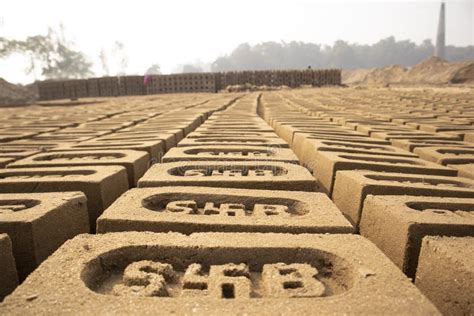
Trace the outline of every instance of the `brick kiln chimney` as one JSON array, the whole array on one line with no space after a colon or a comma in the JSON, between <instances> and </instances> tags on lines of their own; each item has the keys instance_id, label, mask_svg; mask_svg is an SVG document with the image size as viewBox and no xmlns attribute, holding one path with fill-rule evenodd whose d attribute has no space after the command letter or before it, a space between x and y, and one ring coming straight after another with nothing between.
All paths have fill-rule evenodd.
<instances>
[{"instance_id":1,"label":"brick kiln chimney","mask_svg":"<svg viewBox=\"0 0 474 316\"><path fill-rule=\"evenodd\" d=\"M441 58L445 59L445 2L441 3L439 18L435 50L434 55Z\"/></svg>"}]
</instances>

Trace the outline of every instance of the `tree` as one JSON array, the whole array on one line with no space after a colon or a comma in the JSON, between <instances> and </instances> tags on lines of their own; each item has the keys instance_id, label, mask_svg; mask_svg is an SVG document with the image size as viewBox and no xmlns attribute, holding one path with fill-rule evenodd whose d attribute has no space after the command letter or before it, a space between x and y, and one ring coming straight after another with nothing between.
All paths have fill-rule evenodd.
<instances>
[{"instance_id":1,"label":"tree","mask_svg":"<svg viewBox=\"0 0 474 316\"><path fill-rule=\"evenodd\" d=\"M265 42L252 46L247 43L242 44L235 48L230 54L217 58L212 64L211 71L251 70L268 69L305 69L309 66L325 68L334 67L349 69L354 68L362 68L381 67L392 64L400 64L404 66L411 66L418 63L432 55L434 48L430 40L426 40L418 45L412 41L406 40L398 41L392 36L383 39L372 45L362 45L355 43L349 43L341 40L337 41L331 46L322 46L317 44L292 41L288 43L284 42ZM449 61L474 59L474 46L461 47L447 46L446 53Z\"/></svg>"},{"instance_id":2,"label":"tree","mask_svg":"<svg viewBox=\"0 0 474 316\"><path fill-rule=\"evenodd\" d=\"M199 73L204 72L202 68L200 66L191 64L184 64L182 68L182 73Z\"/></svg>"},{"instance_id":3,"label":"tree","mask_svg":"<svg viewBox=\"0 0 474 316\"><path fill-rule=\"evenodd\" d=\"M146 70L145 75L157 75L161 74L161 69L159 64L153 64Z\"/></svg>"},{"instance_id":4,"label":"tree","mask_svg":"<svg viewBox=\"0 0 474 316\"><path fill-rule=\"evenodd\" d=\"M34 74L39 73L47 79L73 79L84 78L92 75L93 73L91 69L92 65L83 53L76 50L74 42L66 40L64 28L61 24L58 31L49 28L47 35L39 35L28 37L25 41L9 40L5 38L0 38L0 58L5 58L14 53L19 53L25 55L29 58L30 63L26 70L27 74Z\"/></svg>"}]
</instances>

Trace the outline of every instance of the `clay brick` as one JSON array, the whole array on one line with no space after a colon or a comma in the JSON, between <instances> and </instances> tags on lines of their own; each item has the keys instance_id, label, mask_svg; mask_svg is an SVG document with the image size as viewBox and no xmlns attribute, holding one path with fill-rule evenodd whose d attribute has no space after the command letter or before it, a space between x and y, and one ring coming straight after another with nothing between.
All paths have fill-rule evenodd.
<instances>
[{"instance_id":1,"label":"clay brick","mask_svg":"<svg viewBox=\"0 0 474 316\"><path fill-rule=\"evenodd\" d=\"M360 233L373 242L396 264L410 277L415 277L419 254L423 237L430 235L457 236L474 236L474 204L472 199L406 196L368 196L365 201L360 226Z\"/></svg>"},{"instance_id":2,"label":"clay brick","mask_svg":"<svg viewBox=\"0 0 474 316\"><path fill-rule=\"evenodd\" d=\"M78 191L82 192L86 195L91 231L95 231L95 222L98 216L116 199L129 188L127 178L126 170L120 166L87 166L83 167L62 167L40 168L29 168L7 169L0 170L0 193L26 193L49 192L61 192Z\"/></svg>"},{"instance_id":3,"label":"clay brick","mask_svg":"<svg viewBox=\"0 0 474 316\"><path fill-rule=\"evenodd\" d=\"M471 288L474 283L474 237L448 237L428 236L423 239L417 271L415 284L432 303L445 315L470 315L474 314L474 293Z\"/></svg>"},{"instance_id":4,"label":"clay brick","mask_svg":"<svg viewBox=\"0 0 474 316\"><path fill-rule=\"evenodd\" d=\"M10 236L13 246L13 251L19 276L21 281L61 245L67 240L79 234L90 232L86 196L80 192L56 192L54 193L26 193L0 194L0 233L6 233Z\"/></svg>"},{"instance_id":5,"label":"clay brick","mask_svg":"<svg viewBox=\"0 0 474 316\"><path fill-rule=\"evenodd\" d=\"M399 148L413 152L416 148L425 147L440 146L461 147L470 148L474 148L474 144L472 144L465 142L460 141L426 140L412 140L396 139L392 141L392 145Z\"/></svg>"},{"instance_id":6,"label":"clay brick","mask_svg":"<svg viewBox=\"0 0 474 316\"><path fill-rule=\"evenodd\" d=\"M199 132L195 131L187 136L187 138L191 138L208 137L238 137L261 138L275 138L279 139L278 135L276 133L272 132L262 132L240 131L228 131L210 132L206 131L202 132Z\"/></svg>"},{"instance_id":7,"label":"clay brick","mask_svg":"<svg viewBox=\"0 0 474 316\"><path fill-rule=\"evenodd\" d=\"M197 161L195 162L180 162L157 164L153 165L139 181L138 187L186 186L199 186L256 189L286 190L297 191L314 191L318 188L314 179L306 169L300 166L292 164L280 162L225 162Z\"/></svg>"},{"instance_id":8,"label":"clay brick","mask_svg":"<svg viewBox=\"0 0 474 316\"><path fill-rule=\"evenodd\" d=\"M389 132L412 131L412 129L407 127L400 126L395 124L391 125L363 125L355 124L356 130L358 132L369 135L369 137L372 133L379 132Z\"/></svg>"},{"instance_id":9,"label":"clay brick","mask_svg":"<svg viewBox=\"0 0 474 316\"><path fill-rule=\"evenodd\" d=\"M81 142L89 140L93 138L93 136L86 136L66 135L57 135L53 134L51 135L41 135L33 138L31 139L35 141L56 142Z\"/></svg>"},{"instance_id":10,"label":"clay brick","mask_svg":"<svg viewBox=\"0 0 474 316\"><path fill-rule=\"evenodd\" d=\"M23 314L33 311L40 314L60 313L101 314L142 314L159 312L163 314L203 314L210 315L251 314L255 315L288 314L304 315L316 312L323 314L384 314L388 312L395 314L440 315L438 311L400 271L371 243L359 236L349 234L331 235L302 234L297 236L289 234L221 233L203 233L186 236L175 233L125 232L119 233L95 235L82 235L68 242L44 263L4 301L0 308L1 314Z\"/></svg>"},{"instance_id":11,"label":"clay brick","mask_svg":"<svg viewBox=\"0 0 474 316\"><path fill-rule=\"evenodd\" d=\"M343 136L338 136L323 134L296 133L294 137L292 142L291 147L299 157L304 147L303 143L310 140L321 141L350 142L361 144L374 145L390 145L390 142L382 140L373 139L368 137L361 137L357 136L348 138Z\"/></svg>"},{"instance_id":12,"label":"clay brick","mask_svg":"<svg viewBox=\"0 0 474 316\"><path fill-rule=\"evenodd\" d=\"M220 136L213 136L209 135L196 137L189 137L193 134L189 134L187 138L178 143L178 147L189 146L219 146L223 145L228 146L263 146L281 148L289 148L289 144L279 138L271 137L243 137L237 134L235 137L227 136L224 137Z\"/></svg>"},{"instance_id":13,"label":"clay brick","mask_svg":"<svg viewBox=\"0 0 474 316\"><path fill-rule=\"evenodd\" d=\"M298 163L298 159L291 150L286 148L270 147L248 146L189 146L185 147L177 147L173 148L165 154L162 160L163 162L188 161L211 161L215 160L222 161L278 161L294 163Z\"/></svg>"},{"instance_id":14,"label":"clay brick","mask_svg":"<svg viewBox=\"0 0 474 316\"><path fill-rule=\"evenodd\" d=\"M462 140L460 137L447 134L443 134L441 133L437 134L431 133L425 133L417 131L407 132L375 132L371 134L371 137L392 141L397 139L414 140L449 140L458 141Z\"/></svg>"},{"instance_id":15,"label":"clay brick","mask_svg":"<svg viewBox=\"0 0 474 316\"><path fill-rule=\"evenodd\" d=\"M13 158L10 158L0 157L0 168L4 168L9 164L15 161L17 159Z\"/></svg>"},{"instance_id":16,"label":"clay brick","mask_svg":"<svg viewBox=\"0 0 474 316\"><path fill-rule=\"evenodd\" d=\"M60 142L51 141L47 142L45 141L31 140L20 140L22 141L17 141L6 144L2 144L3 149L4 148L8 145L15 147L21 147L25 149L36 150L42 150L54 148L68 143L64 142L64 143Z\"/></svg>"},{"instance_id":17,"label":"clay brick","mask_svg":"<svg viewBox=\"0 0 474 316\"><path fill-rule=\"evenodd\" d=\"M220 188L218 192L214 192L206 187L164 187L162 188L145 188L133 189L124 194L105 211L97 221L97 231L103 233L121 231L145 231L164 232L173 231L188 234L195 232L215 231L234 232L277 232L300 233L352 233L352 227L327 196L321 193L293 192L258 190L232 189Z\"/></svg>"},{"instance_id":18,"label":"clay brick","mask_svg":"<svg viewBox=\"0 0 474 316\"><path fill-rule=\"evenodd\" d=\"M228 126L224 127L214 127L210 126L206 127L202 127L202 126L196 129L195 131L201 133L218 133L233 132L237 133L244 132L254 132L260 133L265 132L269 132L273 133L274 131L270 126L266 125L267 126L257 127L252 126L246 127L239 126L231 127Z\"/></svg>"},{"instance_id":19,"label":"clay brick","mask_svg":"<svg viewBox=\"0 0 474 316\"><path fill-rule=\"evenodd\" d=\"M463 177L474 179L474 163L469 163L471 164L461 164L449 165L447 166L457 170L458 172L458 176Z\"/></svg>"},{"instance_id":20,"label":"clay brick","mask_svg":"<svg viewBox=\"0 0 474 316\"><path fill-rule=\"evenodd\" d=\"M80 166L123 166L127 171L130 188L135 186L140 178L147 170L150 161L149 156L146 152L130 150L98 150L96 151L68 151L43 153L23 159L9 165L8 168L30 168L53 167Z\"/></svg>"},{"instance_id":21,"label":"clay brick","mask_svg":"<svg viewBox=\"0 0 474 316\"><path fill-rule=\"evenodd\" d=\"M185 131L182 129L176 128L176 125L172 126L168 126L161 124L146 123L146 124L141 125L121 130L107 137L108 138L104 137L105 139L109 138L113 138L121 136L123 137L128 136L147 136L152 137L166 135L164 138L168 138L171 134L178 142L185 137Z\"/></svg>"},{"instance_id":22,"label":"clay brick","mask_svg":"<svg viewBox=\"0 0 474 316\"><path fill-rule=\"evenodd\" d=\"M444 165L453 164L465 164L474 163L474 149L456 147L444 146L438 146L434 147L430 147L418 148L413 151L420 157L420 158L440 164Z\"/></svg>"},{"instance_id":23,"label":"clay brick","mask_svg":"<svg viewBox=\"0 0 474 316\"><path fill-rule=\"evenodd\" d=\"M15 148L16 147L6 147L2 144L0 148L0 158L14 158L15 160L27 157L39 153L39 151L35 150L31 150L27 148L23 148L19 147Z\"/></svg>"},{"instance_id":24,"label":"clay brick","mask_svg":"<svg viewBox=\"0 0 474 316\"><path fill-rule=\"evenodd\" d=\"M474 143L474 132L470 133L465 133L464 140L465 141L470 143Z\"/></svg>"},{"instance_id":25,"label":"clay brick","mask_svg":"<svg viewBox=\"0 0 474 316\"><path fill-rule=\"evenodd\" d=\"M275 126L275 130L278 135L288 143L292 144L294 137L296 133L305 133L326 134L324 133L335 135L352 137L350 136L364 136L353 131L349 129L345 130L338 126L325 125L315 126L304 126L297 124L293 125L287 125Z\"/></svg>"},{"instance_id":26,"label":"clay brick","mask_svg":"<svg viewBox=\"0 0 474 316\"><path fill-rule=\"evenodd\" d=\"M164 150L165 145L162 140L146 141L106 141L100 142L93 140L85 142L82 142L78 144L72 144L54 149L53 152L58 151L68 151L91 150L131 150L144 151L148 153L151 159L153 159L156 161L160 161L165 149Z\"/></svg>"},{"instance_id":27,"label":"clay brick","mask_svg":"<svg viewBox=\"0 0 474 316\"><path fill-rule=\"evenodd\" d=\"M0 293L0 302L8 295L17 287L19 282L16 268L15 264L15 260L13 256L11 240L7 234L0 234Z\"/></svg>"},{"instance_id":28,"label":"clay brick","mask_svg":"<svg viewBox=\"0 0 474 316\"><path fill-rule=\"evenodd\" d=\"M452 121L451 124L441 125L425 125L421 124L420 126L420 130L423 131L438 133L447 132L454 132L465 131L472 132L474 131L474 127L472 125L468 124L464 125L460 124L452 124Z\"/></svg>"},{"instance_id":29,"label":"clay brick","mask_svg":"<svg viewBox=\"0 0 474 316\"><path fill-rule=\"evenodd\" d=\"M398 157L417 157L415 154L399 149L389 145L365 144L352 141L336 141L324 140L308 139L303 142L301 147L294 151L299 154L301 165L308 166L310 170L314 170L314 162L318 153L322 151L363 154L378 155Z\"/></svg>"},{"instance_id":30,"label":"clay brick","mask_svg":"<svg viewBox=\"0 0 474 316\"><path fill-rule=\"evenodd\" d=\"M337 172L332 198L334 202L341 211L350 220L353 225L358 226L361 216L364 201L368 195L400 195L423 196L451 197L466 198L474 198L474 181L465 178L436 176L378 172L358 170L359 171L341 171Z\"/></svg>"},{"instance_id":31,"label":"clay brick","mask_svg":"<svg viewBox=\"0 0 474 316\"><path fill-rule=\"evenodd\" d=\"M314 165L313 174L326 192L330 195L332 194L334 181L336 177L336 172L343 170L366 170L388 172L394 172L412 174L437 175L444 176L456 176L456 170L440 166L434 163L415 158L408 158L377 155L340 153L328 152L318 152Z\"/></svg>"},{"instance_id":32,"label":"clay brick","mask_svg":"<svg viewBox=\"0 0 474 316\"><path fill-rule=\"evenodd\" d=\"M166 132L162 133L158 133L154 132L155 133L115 133L106 137L98 138L94 140L97 142L119 142L142 141L163 141L165 144L165 150L169 150L170 148L175 147L177 143L180 139L176 137L176 134Z\"/></svg>"}]
</instances>

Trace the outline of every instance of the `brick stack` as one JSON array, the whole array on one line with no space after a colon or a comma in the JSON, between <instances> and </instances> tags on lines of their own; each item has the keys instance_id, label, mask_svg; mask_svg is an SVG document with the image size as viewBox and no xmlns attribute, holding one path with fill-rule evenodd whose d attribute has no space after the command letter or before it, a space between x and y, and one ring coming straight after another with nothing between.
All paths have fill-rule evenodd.
<instances>
[{"instance_id":1,"label":"brick stack","mask_svg":"<svg viewBox=\"0 0 474 316\"><path fill-rule=\"evenodd\" d=\"M301 70L261 71L251 71L216 73L196 73L165 75L155 75L150 77L150 81L145 85L143 76L129 76L93 78L81 80L44 81L38 83L40 100L71 99L91 97L127 96L149 94L173 93L216 92L230 85L237 85L250 84L258 86L279 86L284 85L295 88L304 85L320 86L327 85L341 85L341 71L336 69L329 70Z\"/></svg>"},{"instance_id":2,"label":"brick stack","mask_svg":"<svg viewBox=\"0 0 474 316\"><path fill-rule=\"evenodd\" d=\"M447 88L432 90L345 89L325 88L239 94L182 94L104 99L92 105L37 107L8 110L2 113L0 191L0 276L2 297L15 289L0 306L0 314L40 313L84 313L243 314L375 314L472 314L474 167L474 108L472 92ZM308 73L302 73L287 80L309 80Z\"/></svg>"}]
</instances>

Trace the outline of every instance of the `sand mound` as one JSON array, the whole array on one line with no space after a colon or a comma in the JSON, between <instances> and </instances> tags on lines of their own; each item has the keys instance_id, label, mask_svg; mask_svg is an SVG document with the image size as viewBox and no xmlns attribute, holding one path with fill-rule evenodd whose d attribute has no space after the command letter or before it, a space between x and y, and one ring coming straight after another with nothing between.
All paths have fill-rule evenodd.
<instances>
[{"instance_id":1,"label":"sand mound","mask_svg":"<svg viewBox=\"0 0 474 316\"><path fill-rule=\"evenodd\" d=\"M458 62L449 62L437 57L431 57L408 69L400 65L392 65L381 68L369 69L363 69L343 71L343 84L361 84L376 85L399 84L437 84L464 83L474 83L474 60Z\"/></svg>"},{"instance_id":2,"label":"sand mound","mask_svg":"<svg viewBox=\"0 0 474 316\"><path fill-rule=\"evenodd\" d=\"M342 75L342 82L345 84L351 84L363 82L368 74L374 70L376 68L371 68L367 69L360 69L342 70L341 77Z\"/></svg>"},{"instance_id":3,"label":"sand mound","mask_svg":"<svg viewBox=\"0 0 474 316\"><path fill-rule=\"evenodd\" d=\"M36 87L34 84L26 86L12 84L1 78L0 79L0 106L16 106L30 104L37 99L37 94Z\"/></svg>"},{"instance_id":4,"label":"sand mound","mask_svg":"<svg viewBox=\"0 0 474 316\"><path fill-rule=\"evenodd\" d=\"M368 84L383 85L389 83L398 83L403 81L407 69L400 65L391 65L389 66L375 69L368 74L364 82Z\"/></svg>"}]
</instances>

